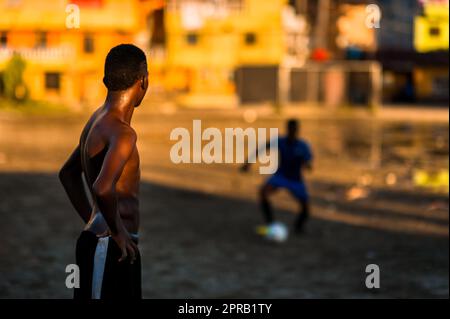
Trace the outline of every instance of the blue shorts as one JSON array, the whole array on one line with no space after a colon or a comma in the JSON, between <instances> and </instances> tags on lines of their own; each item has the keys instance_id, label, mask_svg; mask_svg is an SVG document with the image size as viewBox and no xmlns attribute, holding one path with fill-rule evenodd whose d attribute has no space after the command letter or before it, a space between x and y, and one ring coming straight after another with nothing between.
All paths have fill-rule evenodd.
<instances>
[{"instance_id":1,"label":"blue shorts","mask_svg":"<svg viewBox=\"0 0 450 319\"><path fill-rule=\"evenodd\" d=\"M289 190L292 194L295 197L300 200L305 200L305 201L309 199L309 197L305 184L302 182L288 179L284 176L275 174L267 180L266 185L270 185L274 188L283 188Z\"/></svg>"}]
</instances>

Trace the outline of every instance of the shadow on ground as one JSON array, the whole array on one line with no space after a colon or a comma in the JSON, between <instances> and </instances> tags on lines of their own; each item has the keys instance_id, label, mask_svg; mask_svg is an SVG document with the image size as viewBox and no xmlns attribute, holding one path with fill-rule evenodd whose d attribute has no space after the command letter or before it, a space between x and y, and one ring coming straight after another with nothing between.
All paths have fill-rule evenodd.
<instances>
[{"instance_id":1,"label":"shadow on ground","mask_svg":"<svg viewBox=\"0 0 450 319\"><path fill-rule=\"evenodd\" d=\"M268 243L254 234L253 229L261 220L254 202L165 187L143 181L141 191L141 248L143 263L143 290L145 298L306 298L441 297L448 298L449 238L389 232L320 219L311 219L307 232L301 237L291 237L285 244L279 245ZM55 174L33 173L0 173L0 233L2 237L0 244L0 298L70 298L73 293L65 287L65 266L74 262L74 244L83 225L66 198ZM372 263L379 264L381 271L381 289L375 291L365 288L365 266ZM291 214L278 212L279 218L288 223L295 217Z\"/></svg>"}]
</instances>

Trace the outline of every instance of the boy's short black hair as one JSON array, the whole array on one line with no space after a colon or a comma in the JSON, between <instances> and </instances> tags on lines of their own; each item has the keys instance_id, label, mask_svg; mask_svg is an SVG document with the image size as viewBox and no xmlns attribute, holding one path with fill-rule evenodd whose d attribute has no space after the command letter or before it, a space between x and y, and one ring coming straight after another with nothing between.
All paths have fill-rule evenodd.
<instances>
[{"instance_id":1,"label":"boy's short black hair","mask_svg":"<svg viewBox=\"0 0 450 319\"><path fill-rule=\"evenodd\" d=\"M144 52L139 48L131 44L121 44L111 49L108 54L105 61L103 81L108 90L115 91L124 90L130 87L141 77L145 75L143 72L142 63L146 63L146 57Z\"/></svg>"},{"instance_id":2,"label":"boy's short black hair","mask_svg":"<svg viewBox=\"0 0 450 319\"><path fill-rule=\"evenodd\" d=\"M300 125L299 121L296 119L289 119L287 122L287 127L290 128L295 128L297 129Z\"/></svg>"}]
</instances>

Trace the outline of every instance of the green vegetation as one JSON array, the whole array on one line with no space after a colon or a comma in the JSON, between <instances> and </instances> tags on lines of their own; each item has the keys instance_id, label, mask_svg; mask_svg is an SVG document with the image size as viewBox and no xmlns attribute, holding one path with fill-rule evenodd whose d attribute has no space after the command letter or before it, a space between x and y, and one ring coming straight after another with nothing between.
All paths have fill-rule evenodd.
<instances>
[{"instance_id":1,"label":"green vegetation","mask_svg":"<svg viewBox=\"0 0 450 319\"><path fill-rule=\"evenodd\" d=\"M3 82L4 94L6 98L16 102L26 102L28 99L29 92L24 82L23 77L24 72L26 67L26 63L24 59L18 54L14 54L10 61L8 63L3 73Z\"/></svg>"},{"instance_id":2,"label":"green vegetation","mask_svg":"<svg viewBox=\"0 0 450 319\"><path fill-rule=\"evenodd\" d=\"M69 109L65 105L46 101L34 101L29 99L29 91L24 81L23 76L26 66L25 60L19 54L14 54L13 56L2 73L1 85L2 89L2 96L0 96L0 111L6 111L25 114L47 115L54 114L68 113Z\"/></svg>"}]
</instances>

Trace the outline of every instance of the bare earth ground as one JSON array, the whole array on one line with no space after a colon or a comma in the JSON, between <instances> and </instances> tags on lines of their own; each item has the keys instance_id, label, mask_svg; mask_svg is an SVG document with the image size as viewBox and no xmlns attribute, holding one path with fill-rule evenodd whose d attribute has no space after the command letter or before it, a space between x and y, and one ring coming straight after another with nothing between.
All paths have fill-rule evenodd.
<instances>
[{"instance_id":1,"label":"bare earth ground","mask_svg":"<svg viewBox=\"0 0 450 319\"><path fill-rule=\"evenodd\" d=\"M199 111L183 118L159 115L136 117L142 159L141 244L144 298L360 298L449 298L448 195L414 189L406 182L400 187L371 187L368 195L356 200L347 200L346 195L362 172L370 172L357 156L364 157L371 148L363 143L350 144L360 151L349 164L349 158L332 157L334 152L346 151L346 141L336 150L326 142L330 138L323 135L329 123L333 128L332 135L341 134L347 142L345 130L330 122L305 121L304 133L314 142L317 159L316 172L309 177L313 204L313 216L304 235L300 237L292 236L282 245L267 242L255 235L253 229L260 221L255 189L262 179L255 172L247 176L239 175L234 166L174 165L169 162L168 153L171 143L168 138L171 129L180 126L189 128L191 117L204 119L205 126L247 126L242 120L218 119ZM74 262L74 245L82 225L68 201L56 177L57 169L75 144L84 119L58 118L24 118L7 116L0 119L0 235L0 298L70 298L72 293L65 285L65 266ZM368 290L365 286L365 266L373 263L379 265L381 272L381 290ZM277 196L277 217L290 224L294 218L292 201L284 193ZM388 167L380 167L379 171L397 169L400 183L405 163L392 161ZM412 136L418 131L427 136L427 128L406 129L405 135ZM266 119L256 123L282 125L280 119ZM406 148L407 154L415 154L413 149ZM439 156L433 163L442 163ZM447 124L441 130L449 132ZM404 140L400 151L405 152Z\"/></svg>"}]
</instances>

